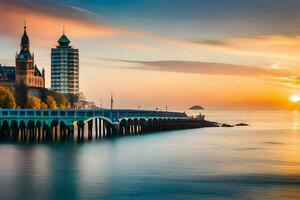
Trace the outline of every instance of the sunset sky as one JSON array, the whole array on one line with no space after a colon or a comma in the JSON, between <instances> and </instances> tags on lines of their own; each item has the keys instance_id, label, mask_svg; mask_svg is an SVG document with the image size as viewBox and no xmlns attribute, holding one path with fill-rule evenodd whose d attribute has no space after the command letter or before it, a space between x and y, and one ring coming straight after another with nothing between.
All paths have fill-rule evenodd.
<instances>
[{"instance_id":1,"label":"sunset sky","mask_svg":"<svg viewBox=\"0 0 300 200\"><path fill-rule=\"evenodd\" d=\"M300 0L294 0L190 0L60 0L0 0L1 15L0 36L0 63L4 65L14 65L14 58L19 46L25 19L31 44L31 50L35 55L35 63L46 70L46 86L50 88L50 55L51 47L55 47L58 39L62 33L63 27L73 46L80 50L80 89L88 99L98 103L101 98L104 106L109 107L110 92L114 94L116 107L123 108L164 108L167 104L170 109L185 109L196 103L210 109L221 108L242 108L269 109L294 108L289 99L291 95L300 95Z\"/></svg>"}]
</instances>

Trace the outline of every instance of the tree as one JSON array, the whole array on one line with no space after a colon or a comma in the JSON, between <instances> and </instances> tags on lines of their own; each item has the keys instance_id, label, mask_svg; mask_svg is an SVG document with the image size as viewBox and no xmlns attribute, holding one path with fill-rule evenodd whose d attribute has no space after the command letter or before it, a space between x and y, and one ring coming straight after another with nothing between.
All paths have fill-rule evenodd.
<instances>
[{"instance_id":1,"label":"tree","mask_svg":"<svg viewBox=\"0 0 300 200\"><path fill-rule=\"evenodd\" d=\"M43 109L47 109L48 107L48 105L46 103L42 102L41 103L41 107L39 108Z\"/></svg>"},{"instance_id":2,"label":"tree","mask_svg":"<svg viewBox=\"0 0 300 200\"><path fill-rule=\"evenodd\" d=\"M3 87L0 87L0 108L15 108L16 106L16 102L14 97L11 92L7 89Z\"/></svg>"},{"instance_id":3,"label":"tree","mask_svg":"<svg viewBox=\"0 0 300 200\"><path fill-rule=\"evenodd\" d=\"M27 108L32 109L40 109L41 107L41 99L36 97L29 97L27 101Z\"/></svg>"},{"instance_id":4,"label":"tree","mask_svg":"<svg viewBox=\"0 0 300 200\"><path fill-rule=\"evenodd\" d=\"M57 105L55 99L51 96L47 96L46 99L45 103L49 106L47 107L51 109L56 109L57 107Z\"/></svg>"},{"instance_id":5,"label":"tree","mask_svg":"<svg viewBox=\"0 0 300 200\"><path fill-rule=\"evenodd\" d=\"M57 107L61 109L66 109L64 108L68 107L68 102L65 96L59 93L56 92L52 94L52 96L55 100L57 104Z\"/></svg>"},{"instance_id":6,"label":"tree","mask_svg":"<svg viewBox=\"0 0 300 200\"><path fill-rule=\"evenodd\" d=\"M56 107L60 108L61 109L67 108L69 105L68 106L68 101L66 97L64 95L57 92L46 89L45 89L43 90L42 91L42 96L41 96L43 101L47 103L47 97L49 96L53 97L56 102Z\"/></svg>"}]
</instances>

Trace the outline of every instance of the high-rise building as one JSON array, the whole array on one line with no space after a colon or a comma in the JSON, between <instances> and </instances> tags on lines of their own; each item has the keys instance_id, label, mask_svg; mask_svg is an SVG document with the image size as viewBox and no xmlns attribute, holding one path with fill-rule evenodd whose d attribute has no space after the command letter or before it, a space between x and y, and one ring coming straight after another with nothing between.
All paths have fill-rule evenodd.
<instances>
[{"instance_id":1,"label":"high-rise building","mask_svg":"<svg viewBox=\"0 0 300 200\"><path fill-rule=\"evenodd\" d=\"M51 88L52 90L66 95L70 94L79 95L79 51L70 46L70 41L64 33L59 39L57 48L51 48Z\"/></svg>"},{"instance_id":2,"label":"high-rise building","mask_svg":"<svg viewBox=\"0 0 300 200\"><path fill-rule=\"evenodd\" d=\"M22 38L21 37L20 52L16 55L15 62L16 60L15 77L15 83L18 84L23 84L27 86L27 87L31 87L44 88L45 86L45 78L44 69L41 74L38 68L34 63L34 56L30 51L30 45L29 38L26 31L26 25L24 28L24 32Z\"/></svg>"}]
</instances>

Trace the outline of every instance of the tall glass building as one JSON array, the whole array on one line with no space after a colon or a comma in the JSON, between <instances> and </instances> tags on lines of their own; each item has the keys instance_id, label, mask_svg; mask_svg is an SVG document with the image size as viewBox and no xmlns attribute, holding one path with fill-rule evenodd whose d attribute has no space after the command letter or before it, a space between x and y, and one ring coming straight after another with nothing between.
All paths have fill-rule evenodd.
<instances>
[{"instance_id":1,"label":"tall glass building","mask_svg":"<svg viewBox=\"0 0 300 200\"><path fill-rule=\"evenodd\" d=\"M68 94L72 94L79 95L79 51L70 46L70 41L64 33L58 41L58 46L51 49L51 89L57 92L68 95Z\"/></svg>"}]
</instances>

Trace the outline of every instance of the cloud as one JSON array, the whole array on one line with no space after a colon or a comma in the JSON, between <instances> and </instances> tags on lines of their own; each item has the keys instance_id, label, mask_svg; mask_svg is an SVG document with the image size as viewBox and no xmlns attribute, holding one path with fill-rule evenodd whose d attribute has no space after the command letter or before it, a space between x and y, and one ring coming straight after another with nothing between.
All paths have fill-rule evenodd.
<instances>
[{"instance_id":1,"label":"cloud","mask_svg":"<svg viewBox=\"0 0 300 200\"><path fill-rule=\"evenodd\" d=\"M48 44L50 39L56 39L61 33L63 24L64 26L65 24L68 35L74 38L90 37L111 36L121 33L121 30L115 27L97 21L95 15L85 10L63 4L56 3L43 0L32 1L0 0L1 14L1 19L0 34L6 36L12 37L18 36L22 33L22 29L25 18L26 20L29 34L33 37L40 43L44 44L44 43Z\"/></svg>"},{"instance_id":2,"label":"cloud","mask_svg":"<svg viewBox=\"0 0 300 200\"><path fill-rule=\"evenodd\" d=\"M127 67L127 68L132 69L152 70L159 71L164 71L184 73L204 74L217 75L245 76L262 76L279 77L283 77L292 76L294 72L284 69L265 68L250 66L242 65L238 65L222 63L199 62L193 61L177 61L173 60L157 61L141 61L119 60L112 60L114 61L130 63L136 65Z\"/></svg>"},{"instance_id":3,"label":"cloud","mask_svg":"<svg viewBox=\"0 0 300 200\"><path fill-rule=\"evenodd\" d=\"M24 1L12 0L0 0L1 18L0 35L8 37L20 37L23 31L24 20L26 20L27 27L30 38L34 38L35 43L49 47L54 45L56 41L62 32L62 27L65 26L67 35L73 38L86 38L109 37L115 37L120 36L121 42L118 39L118 44L129 49L133 49L142 52L148 52L153 50L153 45L147 45L142 41L154 41L157 43L163 42L168 43L170 39L135 29L125 27L115 26L110 24L104 23L99 13L94 13L84 9L52 1L42 0L28 0ZM135 41L128 41L129 38L133 39Z\"/></svg>"},{"instance_id":4,"label":"cloud","mask_svg":"<svg viewBox=\"0 0 300 200\"><path fill-rule=\"evenodd\" d=\"M40 0L28 0L24 1L12 0L0 0L1 14L1 19L0 34L9 37L21 37L24 19L28 20L27 21L30 38L34 39L34 44L44 45L48 47L54 46L61 33L63 24L65 25L67 34L72 38L114 37L121 36L119 40L113 40L123 47L144 53L151 52L154 58L165 59L184 59L188 56L200 56L207 60L218 59L217 62L226 62L230 59L237 63L242 63L239 70L239 65L234 66L226 64L227 68L215 66L222 64L214 63L189 63L190 67L186 70L185 63L178 61L175 67L171 68L164 62L159 70L178 71L193 73L209 73L213 74L219 72L223 74L230 74L234 73L246 76L253 74L280 74L287 72L281 68L288 66L294 68L300 63L300 36L294 36L272 35L265 36L233 38L221 40L208 40L188 41L169 38L133 29L122 27L118 27L108 24L102 22L100 15L80 8L52 1ZM273 65L280 68L272 70L265 68L243 66L243 62L247 65L257 65L261 66L276 63L280 63L280 65ZM141 67L150 69L150 64L145 63ZM152 71L157 66L152 63L151 67ZM208 65L210 69L203 67ZM185 52L191 52L189 55ZM132 37L132 41L128 40ZM169 48L170 46L176 48Z\"/></svg>"},{"instance_id":5,"label":"cloud","mask_svg":"<svg viewBox=\"0 0 300 200\"><path fill-rule=\"evenodd\" d=\"M298 89L300 88L300 76L290 76L286 77L278 77L274 78L273 82L279 83L280 85L285 86L289 88L293 88Z\"/></svg>"},{"instance_id":6,"label":"cloud","mask_svg":"<svg viewBox=\"0 0 300 200\"><path fill-rule=\"evenodd\" d=\"M217 49L221 49L225 50L230 51L238 55L244 55L256 57L260 57L283 61L284 63L288 63L299 64L300 60L299 56L300 52L300 36L298 35L293 36L281 35L261 35L263 36L249 37L241 37L225 39L223 41L217 40L216 41L212 40L207 40L189 41L195 45L204 46Z\"/></svg>"},{"instance_id":7,"label":"cloud","mask_svg":"<svg viewBox=\"0 0 300 200\"><path fill-rule=\"evenodd\" d=\"M93 13L87 10L65 4L59 3L49 0L28 0L24 1L14 0L0 0L0 4L3 6L13 8L21 8L26 10L35 11L48 14L66 18L76 19L81 19L83 18L87 20L92 20L95 16Z\"/></svg>"},{"instance_id":8,"label":"cloud","mask_svg":"<svg viewBox=\"0 0 300 200\"><path fill-rule=\"evenodd\" d=\"M154 50L154 47L151 47L147 45L141 43L135 42L123 41L125 42L123 42L120 44L127 48L135 50L142 52L149 52Z\"/></svg>"},{"instance_id":9,"label":"cloud","mask_svg":"<svg viewBox=\"0 0 300 200\"><path fill-rule=\"evenodd\" d=\"M218 47L223 46L227 46L226 42L225 41L217 40L201 40L197 41L192 41L192 43L201 44L203 45L214 46Z\"/></svg>"},{"instance_id":10,"label":"cloud","mask_svg":"<svg viewBox=\"0 0 300 200\"><path fill-rule=\"evenodd\" d=\"M66 25L66 32L73 38L82 38L99 37L125 35L134 37L134 39L141 38L145 41L156 41L154 42L148 42L147 45L136 41L133 43L124 45L125 47L142 51L150 51L156 43L174 46L177 48L190 48L200 49L209 48L214 51L219 51L225 53L230 53L233 55L247 55L268 58L279 58L279 61L300 61L297 55L300 53L300 36L284 36L276 35L242 38L233 38L221 40L209 40L187 41L178 39L174 39L123 27L119 27L104 23L100 15L80 8L52 1L40 0L28 0L24 1L12 0L0 0L1 14L1 19L0 34L10 37L18 37L22 32L22 28L25 18L27 22L30 36L34 37L39 43L44 43L48 44L59 36L62 30L62 26Z\"/></svg>"},{"instance_id":11,"label":"cloud","mask_svg":"<svg viewBox=\"0 0 300 200\"><path fill-rule=\"evenodd\" d=\"M265 148L249 147L244 147L246 148L239 148L233 149L231 150L245 151L258 150L264 150Z\"/></svg>"},{"instance_id":12,"label":"cloud","mask_svg":"<svg viewBox=\"0 0 300 200\"><path fill-rule=\"evenodd\" d=\"M262 142L263 144L274 145L283 145L286 143L272 141L265 141L267 142Z\"/></svg>"}]
</instances>

